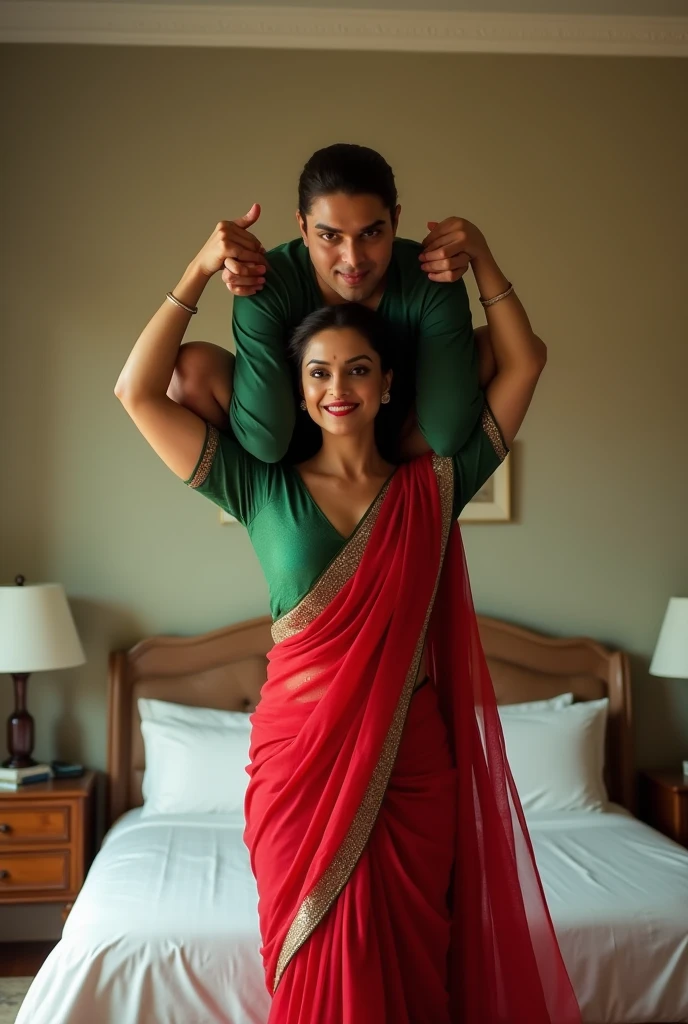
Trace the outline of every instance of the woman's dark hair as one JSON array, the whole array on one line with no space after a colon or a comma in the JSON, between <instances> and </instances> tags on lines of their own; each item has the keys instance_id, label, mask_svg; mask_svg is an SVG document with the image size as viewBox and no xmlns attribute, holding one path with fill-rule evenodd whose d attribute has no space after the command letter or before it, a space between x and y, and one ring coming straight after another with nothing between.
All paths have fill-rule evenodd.
<instances>
[{"instance_id":1,"label":"woman's dark hair","mask_svg":"<svg viewBox=\"0 0 688 1024\"><path fill-rule=\"evenodd\" d=\"M370 346L379 356L383 373L391 369L391 350L384 325L377 313L358 303L343 303L323 307L308 315L293 332L288 347L289 354L300 373L305 351L313 337L324 330L350 328L356 330L366 339Z\"/></svg>"},{"instance_id":2,"label":"woman's dark hair","mask_svg":"<svg viewBox=\"0 0 688 1024\"><path fill-rule=\"evenodd\" d=\"M378 196L393 217L397 202L397 192L393 170L380 154L370 148L353 144L338 143L319 150L308 160L300 176L298 191L299 210L303 218L310 213L313 201L318 198L336 193L343 193L350 196L368 194Z\"/></svg>"}]
</instances>

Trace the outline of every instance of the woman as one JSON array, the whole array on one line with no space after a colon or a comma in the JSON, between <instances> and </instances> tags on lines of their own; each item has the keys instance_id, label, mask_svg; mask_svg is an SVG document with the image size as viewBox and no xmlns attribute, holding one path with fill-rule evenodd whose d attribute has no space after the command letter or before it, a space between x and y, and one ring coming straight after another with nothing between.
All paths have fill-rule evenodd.
<instances>
[{"instance_id":1,"label":"woman","mask_svg":"<svg viewBox=\"0 0 688 1024\"><path fill-rule=\"evenodd\" d=\"M181 338L206 281L222 266L222 243L215 232L136 343L115 391L145 437L175 473L244 522L269 582L275 643L252 728L245 836L258 886L263 959L272 1002L270 1024L450 1024L579 1024L578 1008L556 943L515 788L508 769L497 711L473 613L456 515L498 465L520 426L544 362L544 349L485 243L472 266L487 308L496 368L480 423L454 457L423 456L397 467L386 461L376 444L376 430L395 391L386 345L374 313L356 304L331 306L308 317L294 335L292 351L299 369L303 410L322 430L321 450L301 465L265 464L166 396Z\"/></svg>"}]
</instances>

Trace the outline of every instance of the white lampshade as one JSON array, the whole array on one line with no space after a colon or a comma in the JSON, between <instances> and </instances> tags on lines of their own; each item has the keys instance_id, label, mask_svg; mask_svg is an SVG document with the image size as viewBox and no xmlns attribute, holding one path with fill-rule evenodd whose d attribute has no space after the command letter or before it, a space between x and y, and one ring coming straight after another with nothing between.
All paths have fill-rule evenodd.
<instances>
[{"instance_id":1,"label":"white lampshade","mask_svg":"<svg viewBox=\"0 0 688 1024\"><path fill-rule=\"evenodd\" d=\"M86 660L63 588L59 583L0 587L0 672L15 673L29 673L67 668L83 664Z\"/></svg>"},{"instance_id":2,"label":"white lampshade","mask_svg":"<svg viewBox=\"0 0 688 1024\"><path fill-rule=\"evenodd\" d=\"M670 678L688 678L688 598L672 597L669 602L662 625L650 668L650 674Z\"/></svg>"}]
</instances>

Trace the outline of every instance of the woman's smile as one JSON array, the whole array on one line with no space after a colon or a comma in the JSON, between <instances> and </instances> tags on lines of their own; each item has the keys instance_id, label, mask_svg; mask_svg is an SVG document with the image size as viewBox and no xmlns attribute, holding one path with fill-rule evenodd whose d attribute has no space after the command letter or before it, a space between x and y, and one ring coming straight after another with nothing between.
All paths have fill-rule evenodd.
<instances>
[{"instance_id":1,"label":"woman's smile","mask_svg":"<svg viewBox=\"0 0 688 1024\"><path fill-rule=\"evenodd\" d=\"M339 417L348 415L358 409L359 403L343 402L333 402L322 406L324 410L334 416L338 416Z\"/></svg>"}]
</instances>

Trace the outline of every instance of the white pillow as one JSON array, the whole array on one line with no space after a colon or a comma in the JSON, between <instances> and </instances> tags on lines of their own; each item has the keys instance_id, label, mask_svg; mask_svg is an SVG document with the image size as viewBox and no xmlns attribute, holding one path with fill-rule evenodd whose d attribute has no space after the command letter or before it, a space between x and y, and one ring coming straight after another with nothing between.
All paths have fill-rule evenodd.
<instances>
[{"instance_id":1,"label":"white pillow","mask_svg":"<svg viewBox=\"0 0 688 1024\"><path fill-rule=\"evenodd\" d=\"M608 800L603 777L605 739L608 699L576 703L558 710L549 709L520 714L506 715L501 718L509 763L525 811L603 811Z\"/></svg>"},{"instance_id":2,"label":"white pillow","mask_svg":"<svg viewBox=\"0 0 688 1024\"><path fill-rule=\"evenodd\" d=\"M548 699L517 703L513 703L500 705L498 709L500 714L516 714L542 711L547 710L560 710L573 704L573 693L564 693Z\"/></svg>"},{"instance_id":3,"label":"white pillow","mask_svg":"<svg viewBox=\"0 0 688 1024\"><path fill-rule=\"evenodd\" d=\"M141 720L172 721L199 726L205 725L233 727L233 725L243 725L249 716L243 712L232 712L224 710L192 706L150 698L138 698L137 703Z\"/></svg>"},{"instance_id":4,"label":"white pillow","mask_svg":"<svg viewBox=\"0 0 688 1024\"><path fill-rule=\"evenodd\" d=\"M250 721L247 713L193 707L155 700L140 698L138 702L146 763L142 786L144 805L142 815L195 812L232 814L243 817L244 800L249 778L246 767L249 763Z\"/></svg>"}]
</instances>

